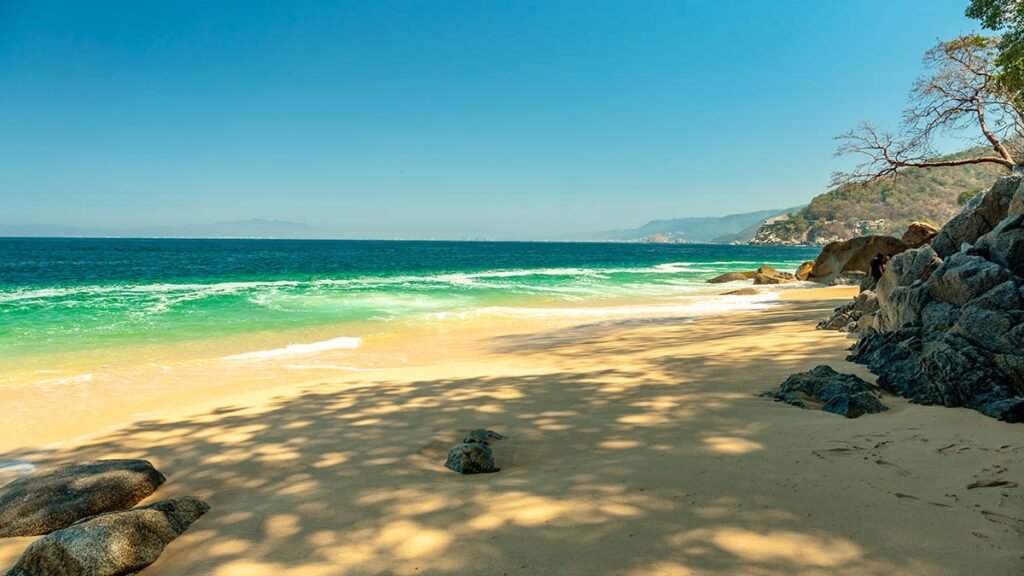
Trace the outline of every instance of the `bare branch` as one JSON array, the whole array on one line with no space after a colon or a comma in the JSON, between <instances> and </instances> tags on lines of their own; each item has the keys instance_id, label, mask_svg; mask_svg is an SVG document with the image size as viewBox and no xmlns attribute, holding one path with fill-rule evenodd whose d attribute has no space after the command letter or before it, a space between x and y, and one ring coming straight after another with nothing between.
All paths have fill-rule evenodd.
<instances>
[{"instance_id":1,"label":"bare branch","mask_svg":"<svg viewBox=\"0 0 1024 576\"><path fill-rule=\"evenodd\" d=\"M897 136L866 124L837 138L840 142L836 155L856 154L864 157L864 162L849 171L833 174L833 185L870 181L895 175L907 168L924 168L989 163L1012 168L1017 162L1006 140L1024 134L1024 115L1017 106L1020 94L1008 94L996 80L994 62L997 39L974 36L965 36L946 42L941 42L925 54L924 63L929 72L915 81L911 92L910 105L903 115L903 121ZM976 130L982 140L995 154L982 154L966 158L940 159L930 143L939 135L960 134L969 129Z\"/></svg>"}]
</instances>

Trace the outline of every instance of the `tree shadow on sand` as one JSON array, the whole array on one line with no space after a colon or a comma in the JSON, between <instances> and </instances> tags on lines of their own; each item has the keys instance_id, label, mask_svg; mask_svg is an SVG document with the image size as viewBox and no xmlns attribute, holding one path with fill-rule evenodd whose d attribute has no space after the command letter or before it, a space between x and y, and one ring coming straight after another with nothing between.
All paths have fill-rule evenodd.
<instances>
[{"instance_id":1,"label":"tree shadow on sand","mask_svg":"<svg viewBox=\"0 0 1024 576\"><path fill-rule=\"evenodd\" d=\"M790 409L795 418L829 427L841 424L834 416L800 412L751 395L843 348L839 339L828 349L806 350L800 341L771 341L776 328L751 314L720 333L717 355L685 352L703 336L691 326L617 326L497 339L490 344L498 351L523 355L553 354L570 367L519 376L312 386L261 407L227 406L180 421L142 421L69 451L18 451L1 457L40 463L120 456L148 458L170 478L155 498L194 493L214 507L145 574L276 575L355 574L748 574L758 576L941 574L942 568L925 554L943 542L895 555L887 542L894 527L880 527L877 534L849 536L841 520L853 513L838 494L808 506L798 494L832 490L839 474L810 455L794 456L786 447L790 434L764 416ZM461 477L442 468L445 452L467 428L490 427L510 437L496 446L501 473ZM807 322L808 314L770 311L778 322ZM748 341L752 329L771 342L771 355ZM793 469L814 465L809 481L797 481ZM764 379L738 384L737 374L756 374Z\"/></svg>"}]
</instances>

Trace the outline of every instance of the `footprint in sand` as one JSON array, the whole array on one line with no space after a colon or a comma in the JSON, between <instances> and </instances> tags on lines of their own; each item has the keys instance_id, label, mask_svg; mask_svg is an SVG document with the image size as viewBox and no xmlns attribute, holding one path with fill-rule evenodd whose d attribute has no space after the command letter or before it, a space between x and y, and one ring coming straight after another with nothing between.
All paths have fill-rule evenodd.
<instances>
[{"instance_id":1,"label":"footprint in sand","mask_svg":"<svg viewBox=\"0 0 1024 576\"><path fill-rule=\"evenodd\" d=\"M1017 486L1016 482L999 479L982 479L968 484L967 489L969 490L983 488L1003 487L1012 488Z\"/></svg>"},{"instance_id":2,"label":"footprint in sand","mask_svg":"<svg viewBox=\"0 0 1024 576\"><path fill-rule=\"evenodd\" d=\"M890 462L880 459L875 460L875 464L886 467L891 467L896 469L897 473L904 476L914 476L914 474L908 470Z\"/></svg>"},{"instance_id":3,"label":"footprint in sand","mask_svg":"<svg viewBox=\"0 0 1024 576\"><path fill-rule=\"evenodd\" d=\"M993 512L986 510L982 510L981 513L985 519L991 522L1007 526L1019 534L1024 535L1024 521L1013 517Z\"/></svg>"},{"instance_id":4,"label":"footprint in sand","mask_svg":"<svg viewBox=\"0 0 1024 576\"><path fill-rule=\"evenodd\" d=\"M943 454L960 453L970 450L971 446L955 443L953 443L942 447L936 450L937 453Z\"/></svg>"},{"instance_id":5,"label":"footprint in sand","mask_svg":"<svg viewBox=\"0 0 1024 576\"><path fill-rule=\"evenodd\" d=\"M928 504L939 507L948 508L952 508L952 506L948 504L926 500L919 498L915 496L903 493L895 492L893 495L900 499L908 499Z\"/></svg>"}]
</instances>

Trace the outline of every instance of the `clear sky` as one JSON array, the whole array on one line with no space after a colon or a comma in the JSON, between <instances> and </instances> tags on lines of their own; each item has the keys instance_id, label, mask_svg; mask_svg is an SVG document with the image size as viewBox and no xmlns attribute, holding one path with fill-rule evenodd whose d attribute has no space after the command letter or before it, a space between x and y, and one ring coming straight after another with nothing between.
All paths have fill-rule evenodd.
<instances>
[{"instance_id":1,"label":"clear sky","mask_svg":"<svg viewBox=\"0 0 1024 576\"><path fill-rule=\"evenodd\" d=\"M967 0L531 1L156 1L0 0L0 223L124 227L266 218L304 222L349 237L464 238L473 236L543 238L574 232L639 226L649 219L723 214L797 205L826 190L829 174L843 162L833 159L833 136L869 118L882 125L896 123L924 51L938 40L977 29L963 14Z\"/></svg>"}]
</instances>

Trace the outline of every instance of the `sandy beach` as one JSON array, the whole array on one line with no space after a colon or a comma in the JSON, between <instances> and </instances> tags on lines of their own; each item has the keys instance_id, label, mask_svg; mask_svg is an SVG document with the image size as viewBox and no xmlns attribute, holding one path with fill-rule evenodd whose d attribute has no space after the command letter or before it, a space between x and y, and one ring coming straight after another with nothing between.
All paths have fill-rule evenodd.
<instances>
[{"instance_id":1,"label":"sandy beach","mask_svg":"<svg viewBox=\"0 0 1024 576\"><path fill-rule=\"evenodd\" d=\"M24 436L4 439L0 460L43 466L66 461L122 457L149 459L169 480L151 499L192 494L207 500L213 508L143 573L149 576L208 575L294 576L395 574L524 575L748 575L761 576L1024 575L1024 430L964 409L918 406L887 395L889 411L852 420L821 412L805 411L754 396L777 386L791 373L823 364L870 379L870 372L843 360L851 342L845 334L815 330L813 325L852 292L840 289L789 290L778 307L686 321L616 321L559 325L470 325L440 341L394 342L415 360L399 368L331 373L302 384L189 389L175 397L150 396L143 421L124 409L131 398L98 402L91 416L98 433L53 414ZM468 428L490 428L508 436L495 447L500 473L462 477L442 468L445 452ZM2 539L0 566L8 567L31 539Z\"/></svg>"}]
</instances>

